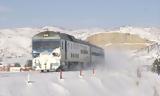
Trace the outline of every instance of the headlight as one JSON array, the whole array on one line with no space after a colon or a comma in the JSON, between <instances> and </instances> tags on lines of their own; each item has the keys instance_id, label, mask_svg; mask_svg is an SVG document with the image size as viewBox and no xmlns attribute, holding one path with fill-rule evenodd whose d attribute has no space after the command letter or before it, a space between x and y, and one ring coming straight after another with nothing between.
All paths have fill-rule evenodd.
<instances>
[{"instance_id":1,"label":"headlight","mask_svg":"<svg viewBox=\"0 0 160 96\"><path fill-rule=\"evenodd\" d=\"M52 55L55 56L59 57L61 55L58 53L53 52Z\"/></svg>"}]
</instances>

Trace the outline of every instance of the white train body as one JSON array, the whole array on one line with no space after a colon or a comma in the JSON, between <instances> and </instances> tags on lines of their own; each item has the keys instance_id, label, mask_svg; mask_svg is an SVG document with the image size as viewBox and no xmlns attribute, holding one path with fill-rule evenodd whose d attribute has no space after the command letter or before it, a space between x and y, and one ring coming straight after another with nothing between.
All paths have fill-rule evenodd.
<instances>
[{"instance_id":1,"label":"white train body","mask_svg":"<svg viewBox=\"0 0 160 96\"><path fill-rule=\"evenodd\" d=\"M53 56L52 54L48 52L43 52L45 53L39 53L41 54L37 57L33 59L33 66L35 69L36 70L45 70L43 71L48 70L50 70L48 71L53 70L59 69L58 68L60 65L61 56ZM60 48L58 48L52 51L53 52L58 54L62 54L60 52Z\"/></svg>"},{"instance_id":2,"label":"white train body","mask_svg":"<svg viewBox=\"0 0 160 96\"><path fill-rule=\"evenodd\" d=\"M90 68L100 64L104 63L104 54L103 49L96 46L92 45L88 43L74 38L74 37L64 33L60 33L48 31L44 32L43 32L36 35L32 38L32 47L33 61L32 65L35 70L46 71L55 71L59 69L66 70L70 70L78 68Z\"/></svg>"}]
</instances>

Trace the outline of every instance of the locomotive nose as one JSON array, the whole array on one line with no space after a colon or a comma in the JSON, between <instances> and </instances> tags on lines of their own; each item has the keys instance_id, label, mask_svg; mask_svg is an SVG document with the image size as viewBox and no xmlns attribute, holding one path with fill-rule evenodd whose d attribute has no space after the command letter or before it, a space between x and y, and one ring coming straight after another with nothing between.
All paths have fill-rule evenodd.
<instances>
[{"instance_id":1,"label":"locomotive nose","mask_svg":"<svg viewBox=\"0 0 160 96\"><path fill-rule=\"evenodd\" d=\"M40 62L42 65L47 63L48 59L49 56L47 55L41 55L39 58Z\"/></svg>"},{"instance_id":2,"label":"locomotive nose","mask_svg":"<svg viewBox=\"0 0 160 96\"><path fill-rule=\"evenodd\" d=\"M53 57L51 53L50 55L48 54L40 54L39 59L41 67L41 70L54 70L55 71L58 67L59 69L60 63L60 59L54 56Z\"/></svg>"},{"instance_id":3,"label":"locomotive nose","mask_svg":"<svg viewBox=\"0 0 160 96\"><path fill-rule=\"evenodd\" d=\"M39 62L41 66L41 70L45 70L49 68L46 67L48 66L47 63L48 59L48 55L40 55L39 60Z\"/></svg>"},{"instance_id":4,"label":"locomotive nose","mask_svg":"<svg viewBox=\"0 0 160 96\"><path fill-rule=\"evenodd\" d=\"M38 61L38 63L36 62L34 62L34 65L37 70L46 71L55 71L61 66L60 62L61 58L60 48L57 48L55 49L51 52L47 51L41 52L38 57L35 58L34 61Z\"/></svg>"},{"instance_id":5,"label":"locomotive nose","mask_svg":"<svg viewBox=\"0 0 160 96\"><path fill-rule=\"evenodd\" d=\"M41 65L46 65L49 58L49 52L45 51L41 53L40 52L39 59Z\"/></svg>"}]
</instances>

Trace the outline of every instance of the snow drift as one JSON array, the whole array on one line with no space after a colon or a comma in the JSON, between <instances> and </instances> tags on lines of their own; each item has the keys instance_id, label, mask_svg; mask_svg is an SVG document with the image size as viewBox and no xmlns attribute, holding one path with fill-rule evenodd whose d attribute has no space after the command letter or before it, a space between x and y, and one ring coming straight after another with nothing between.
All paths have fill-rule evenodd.
<instances>
[{"instance_id":1,"label":"snow drift","mask_svg":"<svg viewBox=\"0 0 160 96\"><path fill-rule=\"evenodd\" d=\"M157 90L160 90L159 83L160 85L160 76L159 78L157 74L152 73L148 71L141 71L141 78L137 77L137 73L136 71L138 67L137 61L135 61L130 57L130 53L126 52L124 54L123 50L110 50L110 52L106 54L109 56L106 59L107 62L105 67L104 70L101 70L97 69L95 75L92 74L92 70L84 71L83 72L83 77L79 76L79 72L77 71L72 71L64 72L63 75L63 79L59 79L59 72L45 73L34 72L24 73L1 73L0 76L1 81L0 84L0 96L159 96L160 92ZM30 80L30 82L29 83L26 81ZM28 73L29 75L29 80L28 77Z\"/></svg>"}]
</instances>

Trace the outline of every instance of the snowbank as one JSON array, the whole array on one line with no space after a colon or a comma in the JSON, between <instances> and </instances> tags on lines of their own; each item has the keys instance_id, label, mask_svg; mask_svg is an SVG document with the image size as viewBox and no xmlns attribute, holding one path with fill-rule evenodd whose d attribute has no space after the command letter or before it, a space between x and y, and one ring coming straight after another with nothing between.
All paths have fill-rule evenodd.
<instances>
[{"instance_id":1,"label":"snowbank","mask_svg":"<svg viewBox=\"0 0 160 96\"><path fill-rule=\"evenodd\" d=\"M79 72L77 71L72 71L64 72L63 75L63 79L59 79L59 72L43 73L36 72L22 73L1 73L0 76L0 81L1 79L0 86L0 96L159 96L160 92L157 90L160 90L160 77L156 74L150 72L144 71L141 72L142 76L138 79L136 71L138 67L138 66L137 62L130 58L130 54L122 52L123 51L117 51L113 50L115 51L109 51L107 59L106 68L105 67L103 71L98 69L94 71L97 73L93 76L92 71L93 70L83 71L83 77L79 76ZM29 84L28 82L29 79Z\"/></svg>"}]
</instances>

